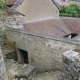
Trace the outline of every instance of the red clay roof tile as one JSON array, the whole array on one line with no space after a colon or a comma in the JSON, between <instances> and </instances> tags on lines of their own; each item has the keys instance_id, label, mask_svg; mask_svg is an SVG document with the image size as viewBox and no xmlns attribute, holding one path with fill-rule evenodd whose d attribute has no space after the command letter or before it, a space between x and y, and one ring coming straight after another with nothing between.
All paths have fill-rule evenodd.
<instances>
[{"instance_id":1,"label":"red clay roof tile","mask_svg":"<svg viewBox=\"0 0 80 80\"><path fill-rule=\"evenodd\" d=\"M71 32L71 33L80 34L80 18L73 18L67 17L69 18L65 17L62 17L64 18L61 18L68 28Z\"/></svg>"},{"instance_id":2,"label":"red clay roof tile","mask_svg":"<svg viewBox=\"0 0 80 80\"><path fill-rule=\"evenodd\" d=\"M28 22L25 24L24 25L25 30L28 31L29 31L42 34L53 36L55 36L59 37L64 36L71 33L68 29L67 27L60 18L56 18L54 19L42 20L38 21Z\"/></svg>"},{"instance_id":3,"label":"red clay roof tile","mask_svg":"<svg viewBox=\"0 0 80 80\"><path fill-rule=\"evenodd\" d=\"M9 0L8 5L13 5L14 4L19 0Z\"/></svg>"},{"instance_id":4,"label":"red clay roof tile","mask_svg":"<svg viewBox=\"0 0 80 80\"><path fill-rule=\"evenodd\" d=\"M72 33L75 34L80 34L80 18L76 18L64 17L60 17L62 18L57 18L42 20L30 22L26 22L28 23L24 24L24 27L26 31L29 31L42 34L53 36L61 37L62 35L62 37L68 35Z\"/></svg>"}]
</instances>

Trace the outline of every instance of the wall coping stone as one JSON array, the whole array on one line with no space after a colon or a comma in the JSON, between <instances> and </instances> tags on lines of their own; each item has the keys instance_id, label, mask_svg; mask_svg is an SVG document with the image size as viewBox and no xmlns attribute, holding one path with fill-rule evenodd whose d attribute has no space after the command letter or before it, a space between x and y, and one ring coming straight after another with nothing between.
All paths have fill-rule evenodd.
<instances>
[{"instance_id":1,"label":"wall coping stone","mask_svg":"<svg viewBox=\"0 0 80 80\"><path fill-rule=\"evenodd\" d=\"M78 45L80 45L80 40L75 40L67 38L61 37L52 36L43 34L41 34L29 31L24 30L24 26L23 28L19 27L21 28L18 27L17 29L15 28L9 27L11 26L6 25L7 28L12 31L19 32L25 34L31 35L44 38L50 39L54 40L53 39L55 40L64 42L73 44Z\"/></svg>"}]
</instances>

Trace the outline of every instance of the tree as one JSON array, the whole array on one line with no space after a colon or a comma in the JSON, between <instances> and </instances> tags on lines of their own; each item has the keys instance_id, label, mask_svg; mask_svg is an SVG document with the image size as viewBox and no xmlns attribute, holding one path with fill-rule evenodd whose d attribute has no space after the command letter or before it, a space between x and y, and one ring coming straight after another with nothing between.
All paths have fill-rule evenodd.
<instances>
[{"instance_id":1,"label":"tree","mask_svg":"<svg viewBox=\"0 0 80 80\"><path fill-rule=\"evenodd\" d=\"M9 0L0 0L0 9L4 8L5 6L6 8L6 5L8 1Z\"/></svg>"},{"instance_id":2,"label":"tree","mask_svg":"<svg viewBox=\"0 0 80 80\"><path fill-rule=\"evenodd\" d=\"M8 1L9 0L0 0L0 17L1 17L3 13L3 9L5 8Z\"/></svg>"},{"instance_id":3,"label":"tree","mask_svg":"<svg viewBox=\"0 0 80 80\"><path fill-rule=\"evenodd\" d=\"M72 4L68 6L63 7L65 6L61 6L61 10L60 13L63 13L71 15L71 17L80 17L80 7L79 6L75 4ZM65 16L65 15L64 14L64 16Z\"/></svg>"},{"instance_id":4,"label":"tree","mask_svg":"<svg viewBox=\"0 0 80 80\"><path fill-rule=\"evenodd\" d=\"M4 14L5 16L4 12L4 8L5 8L8 1L9 0L0 0L0 19L2 20L2 24L6 23L5 22L4 20L5 20ZM0 38L2 39L1 41L0 39L0 44L2 40L3 42L3 40L5 36L5 32L6 28L5 31L3 26L1 27L0 28Z\"/></svg>"}]
</instances>

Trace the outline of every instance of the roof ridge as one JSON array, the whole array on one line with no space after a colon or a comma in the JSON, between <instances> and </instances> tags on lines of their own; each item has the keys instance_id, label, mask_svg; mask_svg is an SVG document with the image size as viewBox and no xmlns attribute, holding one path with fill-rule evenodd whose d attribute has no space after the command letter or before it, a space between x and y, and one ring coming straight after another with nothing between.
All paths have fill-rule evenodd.
<instances>
[{"instance_id":1,"label":"roof ridge","mask_svg":"<svg viewBox=\"0 0 80 80\"><path fill-rule=\"evenodd\" d=\"M53 0L52 1L56 6L59 10L61 10L59 5L57 1Z\"/></svg>"},{"instance_id":2,"label":"roof ridge","mask_svg":"<svg viewBox=\"0 0 80 80\"><path fill-rule=\"evenodd\" d=\"M36 20L28 21L26 21L22 24L34 23L35 22L39 22L47 20L59 19L59 17L55 17L53 18L49 18Z\"/></svg>"}]
</instances>

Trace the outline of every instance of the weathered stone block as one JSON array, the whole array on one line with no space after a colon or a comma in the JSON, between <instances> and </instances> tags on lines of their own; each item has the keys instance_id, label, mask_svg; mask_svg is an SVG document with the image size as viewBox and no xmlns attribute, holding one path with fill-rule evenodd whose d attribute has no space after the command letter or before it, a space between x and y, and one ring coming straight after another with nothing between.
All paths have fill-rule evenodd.
<instances>
[{"instance_id":1,"label":"weathered stone block","mask_svg":"<svg viewBox=\"0 0 80 80\"><path fill-rule=\"evenodd\" d=\"M80 73L80 62L79 58L80 60L80 55L76 52L69 50L71 51L68 51L64 53L63 54L63 66L62 71L64 75L63 75L62 79L64 80L78 80ZM67 64L68 67L65 67L64 65L67 58L68 63ZM66 57L66 58L65 59L65 57ZM66 70L66 68L67 68L67 69ZM66 72L67 72L67 73L66 74ZM66 78L67 79L65 79L65 78Z\"/></svg>"},{"instance_id":2,"label":"weathered stone block","mask_svg":"<svg viewBox=\"0 0 80 80\"><path fill-rule=\"evenodd\" d=\"M4 64L3 57L1 49L1 46L0 48L0 80L8 80L7 76L6 75L5 67Z\"/></svg>"}]
</instances>

